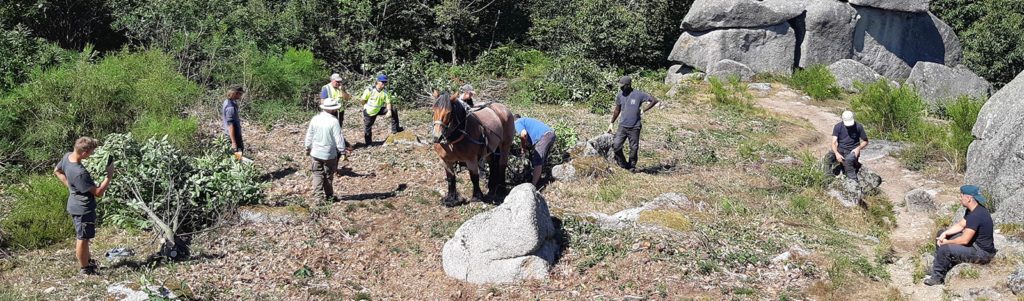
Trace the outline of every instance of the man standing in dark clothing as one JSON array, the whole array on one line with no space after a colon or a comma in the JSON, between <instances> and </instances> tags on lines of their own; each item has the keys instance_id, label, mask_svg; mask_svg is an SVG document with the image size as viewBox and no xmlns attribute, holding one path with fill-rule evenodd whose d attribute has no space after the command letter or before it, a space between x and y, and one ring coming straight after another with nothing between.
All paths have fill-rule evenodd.
<instances>
[{"instance_id":1,"label":"man standing in dark clothing","mask_svg":"<svg viewBox=\"0 0 1024 301\"><path fill-rule=\"evenodd\" d=\"M621 90L616 97L616 103L612 119L608 129L609 133L613 132L616 119L622 114L618 129L614 138L613 149L617 163L621 167L633 171L638 160L639 137L642 126L641 121L641 115L652 108L658 103L657 99L647 93L638 90L634 90L631 86L631 78L628 76L623 76L617 83ZM627 137L630 141L630 155L628 163L622 152L623 145ZM651 102L646 108L641 110L641 105L645 102Z\"/></svg>"},{"instance_id":2,"label":"man standing in dark clothing","mask_svg":"<svg viewBox=\"0 0 1024 301\"><path fill-rule=\"evenodd\" d=\"M236 158L241 159L241 154L244 148L241 130L241 123L239 117L239 110L236 101L240 99L244 92L241 85L231 85L226 93L226 99L222 106L222 117L225 133L230 140L233 149L235 153Z\"/></svg>"},{"instance_id":3,"label":"man standing in dark clothing","mask_svg":"<svg viewBox=\"0 0 1024 301\"><path fill-rule=\"evenodd\" d=\"M930 277L923 282L927 285L943 284L947 272L959 263L988 264L998 251L994 248L993 223L989 211L980 204L986 200L981 196L979 187L972 185L966 185L961 187L960 203L967 209L964 218L944 231L940 231L937 235L935 256Z\"/></svg>"},{"instance_id":4,"label":"man standing in dark clothing","mask_svg":"<svg viewBox=\"0 0 1024 301\"><path fill-rule=\"evenodd\" d=\"M68 188L69 194L66 209L72 218L76 234L76 256L80 267L79 272L83 275L96 275L97 264L92 260L89 245L91 239L95 237L95 224L97 216L95 211L97 206L96 198L101 197L108 188L114 172L113 164L106 166L106 178L97 186L92 177L81 161L89 158L97 147L98 143L95 139L88 137L80 137L75 143L73 151L64 155L59 163L55 166L54 173L63 184Z\"/></svg>"},{"instance_id":5,"label":"man standing in dark clothing","mask_svg":"<svg viewBox=\"0 0 1024 301\"><path fill-rule=\"evenodd\" d=\"M842 164L847 178L856 181L857 179L857 172L861 165L859 162L860 153L869 143L862 124L855 122L853 112L845 110L842 114L842 122L836 124L833 129L832 138L831 149L827 155L827 166L830 172L837 162Z\"/></svg>"}]
</instances>

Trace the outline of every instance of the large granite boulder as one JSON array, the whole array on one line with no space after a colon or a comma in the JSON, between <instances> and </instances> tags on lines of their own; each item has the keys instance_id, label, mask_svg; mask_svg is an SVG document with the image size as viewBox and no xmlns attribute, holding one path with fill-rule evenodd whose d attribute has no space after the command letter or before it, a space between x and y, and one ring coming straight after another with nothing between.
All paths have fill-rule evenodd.
<instances>
[{"instance_id":1,"label":"large granite boulder","mask_svg":"<svg viewBox=\"0 0 1024 301\"><path fill-rule=\"evenodd\" d=\"M907 79L913 66L921 61L947 64L947 58L954 59L963 56L959 41L945 23L928 13L909 13L858 6L856 9L860 17L854 30L853 41L853 59L865 64L889 79ZM959 64L958 61L949 63Z\"/></svg>"},{"instance_id":2,"label":"large granite boulder","mask_svg":"<svg viewBox=\"0 0 1024 301\"><path fill-rule=\"evenodd\" d=\"M982 188L982 193L992 201L999 203L993 218L996 223L1024 223L1024 169L1024 135L1020 135L1021 128L1024 128L1024 94L1024 71L1016 76L1016 78L993 95L980 110L972 133L977 139L970 145L967 156L967 168L964 183L977 185Z\"/></svg>"},{"instance_id":3,"label":"large granite boulder","mask_svg":"<svg viewBox=\"0 0 1024 301\"><path fill-rule=\"evenodd\" d=\"M803 13L803 6L798 1L782 0L696 0L690 8L681 25L681 29L688 31L704 31L727 28L749 28L769 26L783 23Z\"/></svg>"},{"instance_id":4,"label":"large granite boulder","mask_svg":"<svg viewBox=\"0 0 1024 301\"><path fill-rule=\"evenodd\" d=\"M669 56L669 60L678 62L704 70L709 70L713 64L725 59L733 60L744 64L757 73L772 73L788 75L792 73L794 63L796 43L796 34L787 22L775 25L757 28L725 29L706 31L692 31L684 32L679 38Z\"/></svg>"},{"instance_id":5,"label":"large granite boulder","mask_svg":"<svg viewBox=\"0 0 1024 301\"><path fill-rule=\"evenodd\" d=\"M858 19L857 11L847 3L831 0L821 0L810 3L806 8L806 13L802 21L793 22L799 38L801 31L803 37L799 44L799 52L798 65L803 68L816 64L829 64L844 59L852 58L853 40L853 33Z\"/></svg>"},{"instance_id":6,"label":"large granite boulder","mask_svg":"<svg viewBox=\"0 0 1024 301\"><path fill-rule=\"evenodd\" d=\"M515 187L500 206L476 215L461 226L443 248L442 260L444 271L448 276L474 283L507 283L530 279L546 279L559 249L556 239L556 232L546 203L532 184L526 183Z\"/></svg>"},{"instance_id":7,"label":"large granite boulder","mask_svg":"<svg viewBox=\"0 0 1024 301\"><path fill-rule=\"evenodd\" d=\"M842 176L839 181L834 181L828 186L827 193L838 201L844 206L849 207L853 207L859 205L865 196L878 193L878 189L882 182L881 177L866 167L861 167L858 173L858 179L855 181Z\"/></svg>"},{"instance_id":8,"label":"large granite boulder","mask_svg":"<svg viewBox=\"0 0 1024 301\"><path fill-rule=\"evenodd\" d=\"M675 85L683 82L684 81L691 80L703 76L698 72L693 72L693 69L685 66L679 65L674 65L669 67L664 82L667 85Z\"/></svg>"},{"instance_id":9,"label":"large granite boulder","mask_svg":"<svg viewBox=\"0 0 1024 301\"><path fill-rule=\"evenodd\" d=\"M894 11L907 12L927 12L929 9L930 0L849 0L850 4Z\"/></svg>"},{"instance_id":10,"label":"large granite boulder","mask_svg":"<svg viewBox=\"0 0 1024 301\"><path fill-rule=\"evenodd\" d=\"M843 59L829 65L829 69L836 80L836 84L842 89L847 92L855 93L859 92L854 83L859 82L867 84L875 82L880 76L874 70L859 62L851 59Z\"/></svg>"},{"instance_id":11,"label":"large granite boulder","mask_svg":"<svg viewBox=\"0 0 1024 301\"><path fill-rule=\"evenodd\" d=\"M722 82L727 82L728 78L733 76L738 77L741 81L748 82L753 80L755 75L754 71L744 64L728 59L724 59L712 65L709 69L706 77L707 79L714 78Z\"/></svg>"},{"instance_id":12,"label":"large granite boulder","mask_svg":"<svg viewBox=\"0 0 1024 301\"><path fill-rule=\"evenodd\" d=\"M954 67L928 62L919 62L914 67L906 83L914 87L924 101L934 107L952 100L964 95L974 98L981 98L986 99L989 95L992 88L988 82L965 67Z\"/></svg>"},{"instance_id":13,"label":"large granite boulder","mask_svg":"<svg viewBox=\"0 0 1024 301\"><path fill-rule=\"evenodd\" d=\"M1006 283L1007 286L1013 294L1018 295L1024 294L1024 266L1019 266L1014 272L1007 276Z\"/></svg>"}]
</instances>

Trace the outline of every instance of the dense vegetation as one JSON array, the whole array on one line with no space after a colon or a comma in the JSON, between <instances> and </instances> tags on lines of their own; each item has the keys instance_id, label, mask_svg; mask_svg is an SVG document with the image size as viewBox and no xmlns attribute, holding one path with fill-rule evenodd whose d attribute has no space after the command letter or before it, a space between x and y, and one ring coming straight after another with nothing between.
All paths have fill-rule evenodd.
<instances>
[{"instance_id":1,"label":"dense vegetation","mask_svg":"<svg viewBox=\"0 0 1024 301\"><path fill-rule=\"evenodd\" d=\"M1012 80L1020 72L1024 69L1024 29L1024 2L1016 0L938 0L930 2L932 11L953 28L960 38L964 51L964 61L969 68L991 82L997 87L1001 87Z\"/></svg>"}]
</instances>

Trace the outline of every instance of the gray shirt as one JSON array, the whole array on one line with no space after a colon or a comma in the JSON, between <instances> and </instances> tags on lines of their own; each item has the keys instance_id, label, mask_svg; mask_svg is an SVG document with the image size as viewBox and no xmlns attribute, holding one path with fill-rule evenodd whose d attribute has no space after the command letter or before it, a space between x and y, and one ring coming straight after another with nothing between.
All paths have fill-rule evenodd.
<instances>
[{"instance_id":1,"label":"gray shirt","mask_svg":"<svg viewBox=\"0 0 1024 301\"><path fill-rule=\"evenodd\" d=\"M239 148L243 148L243 142L241 132L241 125L238 113L237 103L230 99L224 101L222 108L222 117L225 134L230 136L230 133L228 129L230 125L234 126L235 141L237 142Z\"/></svg>"},{"instance_id":2,"label":"gray shirt","mask_svg":"<svg viewBox=\"0 0 1024 301\"><path fill-rule=\"evenodd\" d=\"M640 113L641 105L645 102L653 100L651 96L645 92L634 89L629 94L624 94L621 90L616 97L616 105L621 106L620 113L620 121L619 126L629 128L642 127Z\"/></svg>"},{"instance_id":3,"label":"gray shirt","mask_svg":"<svg viewBox=\"0 0 1024 301\"><path fill-rule=\"evenodd\" d=\"M93 212L97 205L94 195L90 191L97 186L89 173L80 162L71 162L69 159L71 152L65 154L59 163L57 164L56 169L61 170L67 178L69 194L66 210L70 215L84 215Z\"/></svg>"}]
</instances>

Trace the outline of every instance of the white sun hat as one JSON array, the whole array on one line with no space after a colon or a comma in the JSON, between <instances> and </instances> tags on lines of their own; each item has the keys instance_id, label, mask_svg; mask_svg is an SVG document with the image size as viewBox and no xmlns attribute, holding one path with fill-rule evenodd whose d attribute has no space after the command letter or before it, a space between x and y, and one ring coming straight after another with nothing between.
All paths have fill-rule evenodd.
<instances>
[{"instance_id":1,"label":"white sun hat","mask_svg":"<svg viewBox=\"0 0 1024 301\"><path fill-rule=\"evenodd\" d=\"M337 99L332 98L328 98L324 100L324 102L319 107L324 110L336 110L341 108L341 104L340 103Z\"/></svg>"},{"instance_id":2,"label":"white sun hat","mask_svg":"<svg viewBox=\"0 0 1024 301\"><path fill-rule=\"evenodd\" d=\"M847 110L842 113L842 119L845 126L853 126L855 123L854 115L853 112Z\"/></svg>"}]
</instances>

